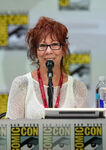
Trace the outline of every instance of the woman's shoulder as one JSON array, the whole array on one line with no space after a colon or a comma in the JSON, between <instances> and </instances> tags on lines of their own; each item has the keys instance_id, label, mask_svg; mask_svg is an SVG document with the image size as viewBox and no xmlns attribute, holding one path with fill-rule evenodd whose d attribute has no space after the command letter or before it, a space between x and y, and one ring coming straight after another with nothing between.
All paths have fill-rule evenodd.
<instances>
[{"instance_id":1,"label":"woman's shoulder","mask_svg":"<svg viewBox=\"0 0 106 150\"><path fill-rule=\"evenodd\" d=\"M84 100L88 95L88 90L84 82L80 80L76 79L73 79L73 86L74 94L77 96L81 96L83 98L84 96Z\"/></svg>"},{"instance_id":2,"label":"woman's shoulder","mask_svg":"<svg viewBox=\"0 0 106 150\"><path fill-rule=\"evenodd\" d=\"M30 74L30 72L22 75L17 76L13 79L12 84L19 86L22 85L28 85L28 80L30 77L31 72Z\"/></svg>"},{"instance_id":3,"label":"woman's shoulder","mask_svg":"<svg viewBox=\"0 0 106 150\"><path fill-rule=\"evenodd\" d=\"M74 88L76 88L81 89L79 88L83 89L87 89L87 88L84 82L80 80L76 79L73 79L73 84Z\"/></svg>"},{"instance_id":4,"label":"woman's shoulder","mask_svg":"<svg viewBox=\"0 0 106 150\"><path fill-rule=\"evenodd\" d=\"M68 78L70 82L73 81L73 85L74 89L77 88L86 88L86 86L84 82L78 79L77 79L70 75L68 75Z\"/></svg>"}]
</instances>

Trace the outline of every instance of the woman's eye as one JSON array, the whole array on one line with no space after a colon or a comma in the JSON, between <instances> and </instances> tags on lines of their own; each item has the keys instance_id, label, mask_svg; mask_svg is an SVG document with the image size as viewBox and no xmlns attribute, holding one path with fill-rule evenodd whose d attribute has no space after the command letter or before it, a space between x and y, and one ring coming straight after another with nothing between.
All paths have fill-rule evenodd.
<instances>
[{"instance_id":1,"label":"woman's eye","mask_svg":"<svg viewBox=\"0 0 106 150\"><path fill-rule=\"evenodd\" d=\"M46 45L44 44L40 44L39 47L46 47Z\"/></svg>"},{"instance_id":2,"label":"woman's eye","mask_svg":"<svg viewBox=\"0 0 106 150\"><path fill-rule=\"evenodd\" d=\"M58 44L60 43L54 43L51 45L56 46L60 45Z\"/></svg>"}]
</instances>

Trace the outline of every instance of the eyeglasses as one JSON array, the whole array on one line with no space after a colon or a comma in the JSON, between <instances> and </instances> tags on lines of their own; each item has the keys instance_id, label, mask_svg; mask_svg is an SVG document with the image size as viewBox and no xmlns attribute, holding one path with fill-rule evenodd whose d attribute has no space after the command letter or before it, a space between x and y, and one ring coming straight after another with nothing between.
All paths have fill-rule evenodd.
<instances>
[{"instance_id":1,"label":"eyeglasses","mask_svg":"<svg viewBox=\"0 0 106 150\"><path fill-rule=\"evenodd\" d=\"M38 50L41 51L46 51L49 46L52 50L59 50L61 46L61 44L59 43L53 43L48 45L46 44L42 44L38 45Z\"/></svg>"}]
</instances>

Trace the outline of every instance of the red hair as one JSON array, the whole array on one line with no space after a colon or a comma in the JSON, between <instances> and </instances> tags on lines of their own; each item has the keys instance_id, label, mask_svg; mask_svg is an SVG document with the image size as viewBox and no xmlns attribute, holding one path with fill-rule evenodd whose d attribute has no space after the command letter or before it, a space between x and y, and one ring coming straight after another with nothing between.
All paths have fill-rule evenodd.
<instances>
[{"instance_id":1,"label":"red hair","mask_svg":"<svg viewBox=\"0 0 106 150\"><path fill-rule=\"evenodd\" d=\"M69 52L68 49L68 41L67 43L68 38L67 33L68 35L68 31L66 27L66 26L50 18L46 17L41 17L38 21L38 22L34 28L30 29L28 33L27 32L26 41L28 43L29 47L30 48L28 53L28 57L33 61L36 59L37 55L37 47L40 41L40 40L45 39L46 39L46 38L49 33L52 39L54 38L61 44L63 49L65 53Z\"/></svg>"}]
</instances>

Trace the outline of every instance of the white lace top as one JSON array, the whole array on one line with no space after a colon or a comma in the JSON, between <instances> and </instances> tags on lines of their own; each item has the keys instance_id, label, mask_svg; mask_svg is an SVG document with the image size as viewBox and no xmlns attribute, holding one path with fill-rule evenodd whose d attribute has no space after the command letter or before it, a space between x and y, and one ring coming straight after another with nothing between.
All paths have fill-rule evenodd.
<instances>
[{"instance_id":1,"label":"white lace top","mask_svg":"<svg viewBox=\"0 0 106 150\"><path fill-rule=\"evenodd\" d=\"M27 73L27 74L20 76L16 77L13 81L10 91L9 95L7 111L6 118L14 119L21 118L39 119L44 117L44 107L40 90L38 81L34 80L31 75L31 73ZM60 100L59 107L64 108L75 108L88 107L88 103L87 92L86 86L80 81L73 79L73 77L72 76L68 76L68 81L62 85L62 87L60 93ZM55 86L57 87L54 87L53 101L53 106L55 105L57 97L59 90L59 86ZM48 100L47 91L47 86L44 85L44 88L47 100Z\"/></svg>"}]
</instances>

